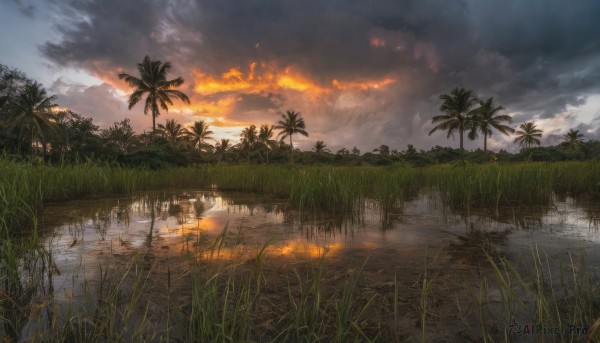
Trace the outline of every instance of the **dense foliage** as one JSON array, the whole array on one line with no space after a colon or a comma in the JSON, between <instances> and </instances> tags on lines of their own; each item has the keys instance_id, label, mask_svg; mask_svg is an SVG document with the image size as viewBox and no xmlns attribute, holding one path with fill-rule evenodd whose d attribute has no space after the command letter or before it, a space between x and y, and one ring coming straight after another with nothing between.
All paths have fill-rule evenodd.
<instances>
[{"instance_id":1,"label":"dense foliage","mask_svg":"<svg viewBox=\"0 0 600 343\"><path fill-rule=\"evenodd\" d=\"M433 118L432 122L439 124L431 131L442 130L447 131L448 136L466 131L469 139L483 138L483 150L465 151L455 148L436 146L428 150L417 151L411 143L402 151L383 144L372 151L363 153L355 147L330 151L324 141L318 141L308 152L293 148L292 135L297 134L308 135L305 123L299 112L289 111L281 116L281 120L275 124L250 125L240 133L238 141L223 139L219 141L213 139L209 124L201 119L186 127L172 118L158 124L154 136L150 133L136 134L127 118L101 130L92 119L68 110L58 110L53 96L47 94L40 84L30 79L22 72L0 65L0 150L13 158L54 164L73 163L91 160L126 166L157 168L169 165L184 166L209 163L214 164L286 164L290 162L297 164L354 165L388 165L401 163L422 166L448 163L456 161L478 163L493 162L550 161L587 160L600 158L600 141L585 141L582 134L573 129L564 135L564 141L555 146L538 147L542 132L532 123L521 124L515 141L522 149L516 153L510 153L503 149L498 152L487 151L487 138L495 131L505 134L515 131L501 122L511 123L510 116L499 114L503 107L494 104L492 98L483 101L476 98L472 92L464 89L454 89L451 94L441 96L443 103L440 109L444 114Z\"/></svg>"}]
</instances>

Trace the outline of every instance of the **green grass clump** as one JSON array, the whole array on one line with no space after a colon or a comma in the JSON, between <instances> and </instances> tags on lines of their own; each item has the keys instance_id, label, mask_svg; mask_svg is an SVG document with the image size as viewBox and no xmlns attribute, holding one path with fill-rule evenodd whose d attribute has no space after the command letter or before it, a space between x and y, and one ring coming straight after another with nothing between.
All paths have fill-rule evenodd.
<instances>
[{"instance_id":1,"label":"green grass clump","mask_svg":"<svg viewBox=\"0 0 600 343\"><path fill-rule=\"evenodd\" d=\"M556 341L580 341L595 334L594 323L600 320L600 287L598 276L589 272L584 254L577 259L569 252L565 257L553 258L539 251L537 247L532 249L532 256L522 261L511 262L506 258L496 258L489 256L489 261L496 278L482 280L481 292L477 297L479 320L483 329L482 336L485 340L494 341L500 338L492 332L499 330L504 340L511 340L516 335L535 335L539 340ZM560 331L550 334L535 330L538 325ZM500 298L492 300L490 293L492 287L499 290ZM491 306L495 302L499 302L499 306Z\"/></svg>"},{"instance_id":2,"label":"green grass clump","mask_svg":"<svg viewBox=\"0 0 600 343\"><path fill-rule=\"evenodd\" d=\"M309 167L297 168L281 166L255 166L251 165L223 166L174 167L155 170L126 168L89 162L77 165L45 166L17 163L0 159L0 219L5 230L18 230L16 224L28 217L24 207L39 211L45 202L60 201L117 194L129 194L146 190L173 188L202 189L212 188L216 189L266 193L288 198L290 206L297 209L341 215L361 211L365 198L372 198L387 206L415 191L419 185L417 169L409 167L386 168L366 167Z\"/></svg>"},{"instance_id":3,"label":"green grass clump","mask_svg":"<svg viewBox=\"0 0 600 343\"><path fill-rule=\"evenodd\" d=\"M547 204L551 201L554 183L555 172L544 163L505 164L507 165L494 164L478 165L469 165L462 167L458 167L447 165L428 168L424 170L426 179L425 183L441 193L442 197L455 207L484 206L494 206L508 204Z\"/></svg>"},{"instance_id":4,"label":"green grass clump","mask_svg":"<svg viewBox=\"0 0 600 343\"><path fill-rule=\"evenodd\" d=\"M420 168L405 166L379 167L333 167L307 166L301 167L257 165L171 167L157 170L135 169L90 162L72 165L45 166L0 160L0 233L5 234L9 231L20 231L19 224L26 223L29 209L38 212L46 201L61 201L116 194L128 194L148 190L173 188L231 190L250 192L259 192L287 198L291 207L305 211L321 212L336 215L361 213L367 199L373 200L380 205L384 212L394 207L423 188L439 193L444 201L456 209L463 210L473 207L489 207L504 205L549 205L555 194L578 196L600 196L600 162L518 163L513 164L443 165Z\"/></svg>"}]
</instances>

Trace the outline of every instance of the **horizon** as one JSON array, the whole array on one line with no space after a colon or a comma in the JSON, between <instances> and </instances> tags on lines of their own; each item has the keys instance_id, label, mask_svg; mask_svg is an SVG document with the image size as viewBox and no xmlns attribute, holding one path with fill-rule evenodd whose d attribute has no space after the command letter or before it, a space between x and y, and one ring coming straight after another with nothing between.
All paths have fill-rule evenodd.
<instances>
[{"instance_id":1,"label":"horizon","mask_svg":"<svg viewBox=\"0 0 600 343\"><path fill-rule=\"evenodd\" d=\"M439 114L440 96L456 87L471 89L482 98L492 97L513 119L512 128L533 120L544 133L542 145L556 145L570 128L578 130L589 140L600 139L600 41L596 37L595 19L600 12L600 5L592 1L582 1L576 4L550 3L543 8L515 1L508 5L498 5L491 2L453 1L437 7L437 1L386 1L368 4L260 1L240 4L184 1L177 7L150 1L94 1L70 4L20 0L0 0L0 20L13 30L1 30L0 41L6 48L0 54L0 64L23 71L29 77L42 83L49 94L58 95L58 105L90 118L103 129L127 117L138 134L149 129L152 120L139 105L128 111L127 98L131 91L116 75L121 71L137 75L136 65L146 56L173 64L167 79L183 77L186 81L180 89L190 97L191 105L177 102L157 118L157 124L174 118L187 127L197 120L204 120L211 125L215 139L228 138L237 141L241 130L248 125L275 124L281 111L292 110L302 113L310 136L294 138L298 147L307 151L317 141L324 141L332 151L357 146L364 154L384 144L401 152L411 143L419 150L428 150L436 145L457 148L459 136L448 140L444 133L427 134L433 127L431 118ZM490 150L518 151L513 137L494 132L487 143ZM480 140L464 142L467 150L483 148ZM142 7L148 15L136 16Z\"/></svg>"}]
</instances>

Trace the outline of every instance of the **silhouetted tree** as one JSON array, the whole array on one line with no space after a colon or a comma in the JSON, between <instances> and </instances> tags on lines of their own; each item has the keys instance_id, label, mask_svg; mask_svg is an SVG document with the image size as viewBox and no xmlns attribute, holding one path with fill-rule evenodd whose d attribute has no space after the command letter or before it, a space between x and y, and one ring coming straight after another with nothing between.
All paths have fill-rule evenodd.
<instances>
[{"instance_id":1,"label":"silhouetted tree","mask_svg":"<svg viewBox=\"0 0 600 343\"><path fill-rule=\"evenodd\" d=\"M293 151L293 147L292 136L295 134L300 134L308 137L308 134L305 130L305 123L299 112L287 111L285 114L281 114L282 118L274 128L281 131L278 136L281 136L282 140L289 136L290 140L290 146Z\"/></svg>"},{"instance_id":2,"label":"silhouetted tree","mask_svg":"<svg viewBox=\"0 0 600 343\"><path fill-rule=\"evenodd\" d=\"M312 150L318 154L321 154L325 152L330 152L330 150L326 148L326 144L322 141L317 141L312 149Z\"/></svg>"},{"instance_id":3,"label":"silhouetted tree","mask_svg":"<svg viewBox=\"0 0 600 343\"><path fill-rule=\"evenodd\" d=\"M183 78L179 77L172 80L167 80L166 76L171 67L169 62L163 63L159 60L153 61L146 55L144 60L137 65L140 76L139 78L125 73L118 74L119 79L124 79L134 90L130 96L128 101L130 110L133 107L146 95L146 99L144 109L144 115L151 111L152 117L153 129L152 134L156 132L156 127L155 123L156 117L160 114L159 107L168 112L168 106L173 104L172 97L177 98L185 102L190 103L189 98L183 92L173 89L180 86L184 83Z\"/></svg>"},{"instance_id":4,"label":"silhouetted tree","mask_svg":"<svg viewBox=\"0 0 600 343\"><path fill-rule=\"evenodd\" d=\"M229 153L232 148L232 146L229 139L221 139L221 141L215 144L215 153L217 154L218 158L218 162L220 162Z\"/></svg>"},{"instance_id":5,"label":"silhouetted tree","mask_svg":"<svg viewBox=\"0 0 600 343\"><path fill-rule=\"evenodd\" d=\"M257 130L255 125L252 125L242 130L240 134L241 140L240 145L241 151L245 152L248 162L250 162L250 157L255 150L257 146L258 140L258 135Z\"/></svg>"},{"instance_id":6,"label":"silhouetted tree","mask_svg":"<svg viewBox=\"0 0 600 343\"><path fill-rule=\"evenodd\" d=\"M540 140L537 138L541 138L543 131L536 128L535 122L526 122L518 127L521 129L515 132L517 136L513 142L518 143L520 147L525 146L527 149L533 145L540 145Z\"/></svg>"},{"instance_id":7,"label":"silhouetted tree","mask_svg":"<svg viewBox=\"0 0 600 343\"><path fill-rule=\"evenodd\" d=\"M209 125L203 120L195 121L193 125L189 127L187 134L191 141L194 146L200 151L205 147L208 147L206 141L212 139L211 134L212 136L213 132L209 130Z\"/></svg>"},{"instance_id":8,"label":"silhouetted tree","mask_svg":"<svg viewBox=\"0 0 600 343\"><path fill-rule=\"evenodd\" d=\"M464 151L463 142L463 137L464 131L472 128L473 124L474 108L477 103L477 98L471 90L454 88L450 94L441 94L440 99L444 101L440 107L440 111L444 112L444 115L436 116L432 118L432 124L438 124L429 133L429 135L438 130L442 130L447 131L447 138L454 135L455 130L459 132L460 140L460 149Z\"/></svg>"},{"instance_id":9,"label":"silhouetted tree","mask_svg":"<svg viewBox=\"0 0 600 343\"><path fill-rule=\"evenodd\" d=\"M276 141L272 139L274 135L274 125L269 125L263 124L260 128L258 135L258 141L260 145L260 148L265 150L266 156L266 163L269 164L269 153L276 145Z\"/></svg>"},{"instance_id":10,"label":"silhouetted tree","mask_svg":"<svg viewBox=\"0 0 600 343\"><path fill-rule=\"evenodd\" d=\"M18 70L9 68L0 64L0 150L5 149L6 151L22 153L24 151L20 151L21 143L16 130L9 130L10 121L12 120L10 103L16 100L17 96L22 92L27 84L34 83L26 75ZM30 149L28 147L25 152L29 153Z\"/></svg>"},{"instance_id":11,"label":"silhouetted tree","mask_svg":"<svg viewBox=\"0 0 600 343\"><path fill-rule=\"evenodd\" d=\"M52 147L52 154L54 159L58 159L62 156L71 158L73 160L91 158L102 158L107 149L103 145L99 134L99 130L98 126L94 124L92 118L87 118L77 113L70 111L60 111L55 116L58 129L50 137L50 143Z\"/></svg>"},{"instance_id":12,"label":"silhouetted tree","mask_svg":"<svg viewBox=\"0 0 600 343\"><path fill-rule=\"evenodd\" d=\"M570 130L567 134L563 135L564 140L559 144L571 151L578 151L582 149L583 145L583 139L584 135L579 133L579 130L575 130L571 129Z\"/></svg>"},{"instance_id":13,"label":"silhouetted tree","mask_svg":"<svg viewBox=\"0 0 600 343\"><path fill-rule=\"evenodd\" d=\"M503 134L508 135L515 132L514 129L506 125L501 122L512 123L512 116L501 114L498 113L504 109L504 107L495 105L492 97L484 101L479 100L479 107L474 111L475 113L474 124L469 135L472 138L476 137L477 130L478 131L484 134L484 152L487 152L487 138L492 135L493 129L497 130Z\"/></svg>"},{"instance_id":14,"label":"silhouetted tree","mask_svg":"<svg viewBox=\"0 0 600 343\"><path fill-rule=\"evenodd\" d=\"M339 149L336 153L338 155L346 156L350 155L350 151L349 150L345 148L343 148Z\"/></svg>"},{"instance_id":15,"label":"silhouetted tree","mask_svg":"<svg viewBox=\"0 0 600 343\"><path fill-rule=\"evenodd\" d=\"M186 132L182 125L178 123L175 119L167 119L165 125L158 124L158 130L162 136L162 137L166 139L171 146L175 145L179 142L186 136Z\"/></svg>"},{"instance_id":16,"label":"silhouetted tree","mask_svg":"<svg viewBox=\"0 0 600 343\"><path fill-rule=\"evenodd\" d=\"M390 151L389 146L385 145L380 145L380 147L373 150L373 152L379 152L380 155L384 156L388 156L390 155Z\"/></svg>"},{"instance_id":17,"label":"silhouetted tree","mask_svg":"<svg viewBox=\"0 0 600 343\"><path fill-rule=\"evenodd\" d=\"M21 93L13 101L9 103L10 108L9 110L11 118L9 119L8 130L16 130L19 138L19 144L23 143L34 152L34 143L37 138L40 141L42 146L44 160L46 159L47 151L47 143L50 133L56 130L56 118L52 110L59 105L54 103L56 96L48 96L44 89L37 81L26 85Z\"/></svg>"},{"instance_id":18,"label":"silhouetted tree","mask_svg":"<svg viewBox=\"0 0 600 343\"><path fill-rule=\"evenodd\" d=\"M107 129L101 130L101 137L105 140L107 145L111 145L115 146L117 151L121 154L131 152L132 149L136 144L138 140L132 127L131 126L130 119L126 118L119 122L116 122L111 126Z\"/></svg>"}]
</instances>

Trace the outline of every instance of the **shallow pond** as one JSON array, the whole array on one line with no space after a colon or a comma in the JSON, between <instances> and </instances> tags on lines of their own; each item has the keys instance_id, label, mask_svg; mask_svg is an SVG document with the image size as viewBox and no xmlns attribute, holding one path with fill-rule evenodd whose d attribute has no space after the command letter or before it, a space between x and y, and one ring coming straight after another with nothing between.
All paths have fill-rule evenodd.
<instances>
[{"instance_id":1,"label":"shallow pond","mask_svg":"<svg viewBox=\"0 0 600 343\"><path fill-rule=\"evenodd\" d=\"M46 205L42 220L44 244L51 253L54 263L49 281L55 301L76 301L97 287L106 271L125 265L137 255L152 259L149 297L161 298L168 273L169 289L175 289L183 302L189 289L190 266L201 261L206 267L257 260L257 255L266 266L273 284L290 282L283 271L305 263L313 263L325 254L327 260L326 279L331 292L361 268L366 287L390 293L390 282L400 281L406 288L399 296L400 321L395 320L394 331L404 338L419 337L418 297L423 293L416 284L428 269L435 272L435 283L431 296L435 307L428 335L432 339L455 339L460 336L475 340L481 339L482 323L477 323L476 315L456 304L478 287L484 277L495 278L489 256L501 256L526 269L536 248L544 258L554 261L585 258L588 272L593 274L600 270L600 204L567 198L554 200L551 206L476 208L459 212L451 210L436 195L424 192L403 201L384 212L377 203L368 201L358 213L344 217L332 217L324 213L307 213L289 208L285 200L257 194L209 191L205 190L185 191L170 190L144 193L137 196L124 196ZM500 291L490 286L488 299L501 298ZM497 330L508 330L509 323L497 323ZM536 318L514 318L526 323ZM163 306L160 300L154 300L155 307Z\"/></svg>"}]
</instances>

